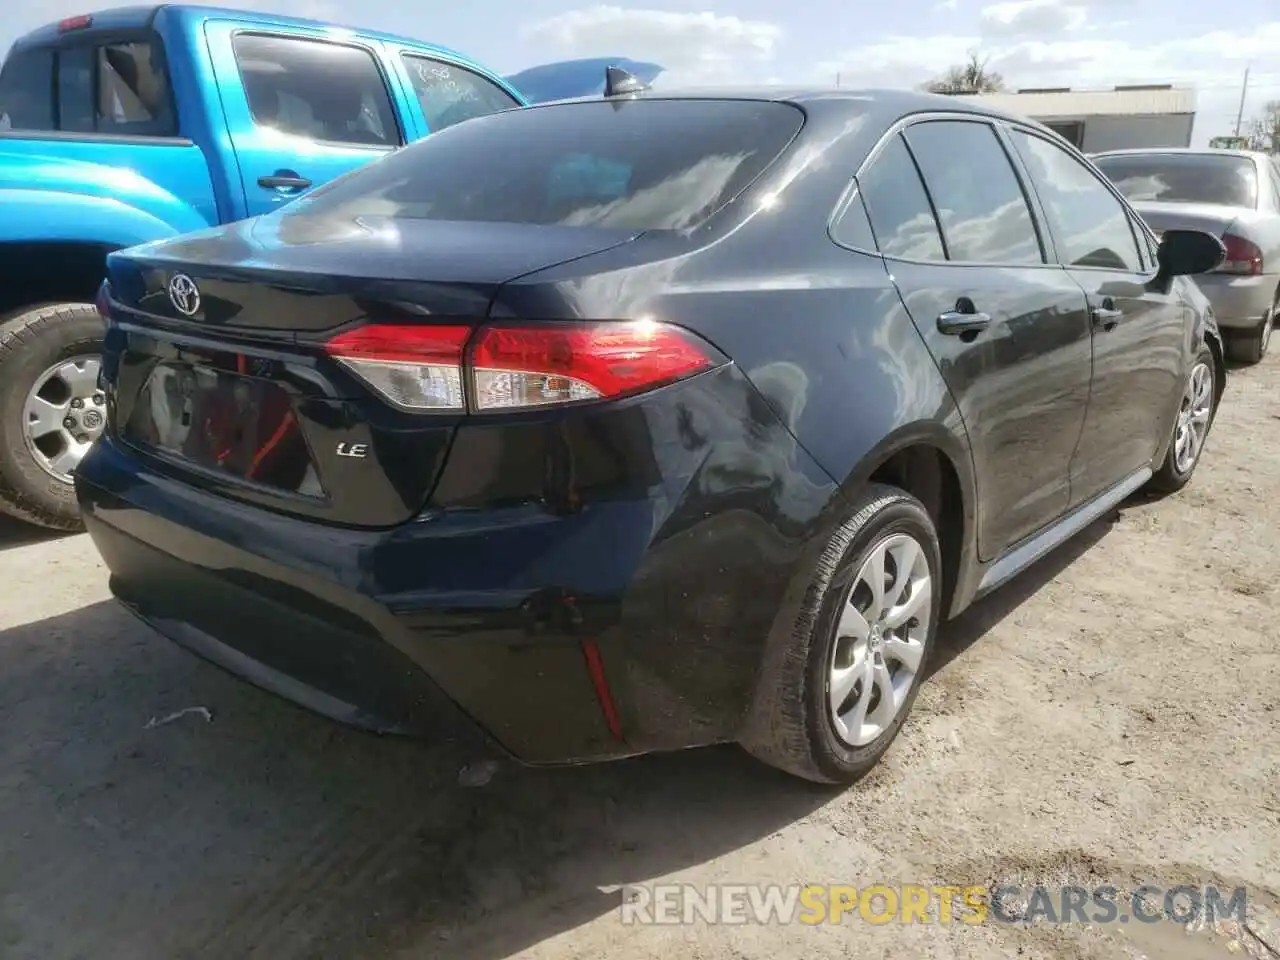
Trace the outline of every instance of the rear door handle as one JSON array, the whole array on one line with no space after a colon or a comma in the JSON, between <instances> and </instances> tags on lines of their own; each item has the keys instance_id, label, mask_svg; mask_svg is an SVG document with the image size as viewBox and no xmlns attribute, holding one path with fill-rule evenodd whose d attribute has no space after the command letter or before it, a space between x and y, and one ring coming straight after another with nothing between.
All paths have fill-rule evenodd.
<instances>
[{"instance_id":1,"label":"rear door handle","mask_svg":"<svg viewBox=\"0 0 1280 960\"><path fill-rule=\"evenodd\" d=\"M271 189L306 189L312 185L312 181L304 177L281 175L261 176L257 181L260 187Z\"/></svg>"},{"instance_id":2,"label":"rear door handle","mask_svg":"<svg viewBox=\"0 0 1280 960\"><path fill-rule=\"evenodd\" d=\"M946 311L937 317L937 327L940 332L947 335L960 336L967 334L976 334L986 329L992 322L991 316L983 312Z\"/></svg>"},{"instance_id":3,"label":"rear door handle","mask_svg":"<svg viewBox=\"0 0 1280 960\"><path fill-rule=\"evenodd\" d=\"M1091 316L1095 325L1109 331L1115 327L1123 318L1123 311L1114 307L1109 300L1100 305L1091 308Z\"/></svg>"}]
</instances>

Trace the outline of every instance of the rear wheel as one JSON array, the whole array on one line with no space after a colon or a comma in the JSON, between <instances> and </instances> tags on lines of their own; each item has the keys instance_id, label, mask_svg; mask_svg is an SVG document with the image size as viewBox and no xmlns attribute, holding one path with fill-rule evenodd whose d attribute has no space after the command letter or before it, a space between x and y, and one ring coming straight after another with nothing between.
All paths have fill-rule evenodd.
<instances>
[{"instance_id":1,"label":"rear wheel","mask_svg":"<svg viewBox=\"0 0 1280 960\"><path fill-rule=\"evenodd\" d=\"M1274 306L1258 327L1242 335L1228 337L1226 344L1227 352L1231 359L1244 364L1255 364L1261 361L1267 353L1275 319L1275 311Z\"/></svg>"},{"instance_id":2,"label":"rear wheel","mask_svg":"<svg viewBox=\"0 0 1280 960\"><path fill-rule=\"evenodd\" d=\"M899 732L919 689L940 619L940 549L933 521L919 500L896 488L876 484L868 490L852 516L835 535L820 561L786 651L768 670L745 748L765 762L811 781L830 783L852 783L877 764Z\"/></svg>"},{"instance_id":3,"label":"rear wheel","mask_svg":"<svg viewBox=\"0 0 1280 960\"><path fill-rule=\"evenodd\" d=\"M1149 488L1156 493L1173 493L1188 483L1199 461L1215 416L1218 397L1214 358L1207 345L1200 352L1192 366L1185 382L1174 427L1174 433L1163 464L1150 481Z\"/></svg>"},{"instance_id":4,"label":"rear wheel","mask_svg":"<svg viewBox=\"0 0 1280 960\"><path fill-rule=\"evenodd\" d=\"M96 389L105 327L93 304L54 304L27 309L0 324L0 511L46 528L73 531L82 527L73 485L74 472L84 454L103 431L106 412L103 395Z\"/></svg>"}]
</instances>

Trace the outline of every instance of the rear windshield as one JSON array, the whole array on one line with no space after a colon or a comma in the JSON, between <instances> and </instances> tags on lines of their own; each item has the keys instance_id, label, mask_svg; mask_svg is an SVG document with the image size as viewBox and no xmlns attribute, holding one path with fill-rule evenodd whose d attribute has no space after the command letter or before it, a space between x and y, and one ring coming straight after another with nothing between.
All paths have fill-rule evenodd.
<instances>
[{"instance_id":1,"label":"rear windshield","mask_svg":"<svg viewBox=\"0 0 1280 960\"><path fill-rule=\"evenodd\" d=\"M589 226L638 230L687 229L711 216L754 180L780 155L805 122L801 110L775 102L720 100L642 100L611 102L600 100L516 110L468 120L437 133L334 182L292 207L298 214Z\"/></svg>"},{"instance_id":2,"label":"rear windshield","mask_svg":"<svg viewBox=\"0 0 1280 960\"><path fill-rule=\"evenodd\" d=\"M1249 158L1226 155L1180 154L1145 154L1096 158L1095 163L1131 202L1152 201L1178 203L1204 203L1253 208L1257 207L1258 185L1255 165Z\"/></svg>"}]
</instances>

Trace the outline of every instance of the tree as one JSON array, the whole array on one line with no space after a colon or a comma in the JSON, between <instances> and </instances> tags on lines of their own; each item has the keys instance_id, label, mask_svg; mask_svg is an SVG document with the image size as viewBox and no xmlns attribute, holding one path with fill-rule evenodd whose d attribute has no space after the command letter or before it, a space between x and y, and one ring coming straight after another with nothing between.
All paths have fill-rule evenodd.
<instances>
[{"instance_id":1,"label":"tree","mask_svg":"<svg viewBox=\"0 0 1280 960\"><path fill-rule=\"evenodd\" d=\"M1252 120L1245 134L1248 140L1250 149L1280 155L1280 100L1273 100L1266 103L1260 116Z\"/></svg>"},{"instance_id":2,"label":"tree","mask_svg":"<svg viewBox=\"0 0 1280 960\"><path fill-rule=\"evenodd\" d=\"M950 67L943 75L925 84L925 89L930 92L950 95L999 92L1005 88L1004 80L999 73L986 69L990 58L984 58L976 51L969 51L967 63Z\"/></svg>"}]
</instances>

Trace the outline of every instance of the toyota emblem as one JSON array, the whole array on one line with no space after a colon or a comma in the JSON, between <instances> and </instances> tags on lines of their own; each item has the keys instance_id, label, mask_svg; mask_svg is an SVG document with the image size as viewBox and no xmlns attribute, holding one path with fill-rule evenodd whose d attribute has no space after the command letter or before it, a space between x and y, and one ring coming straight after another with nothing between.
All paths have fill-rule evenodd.
<instances>
[{"instance_id":1,"label":"toyota emblem","mask_svg":"<svg viewBox=\"0 0 1280 960\"><path fill-rule=\"evenodd\" d=\"M189 317L195 315L199 310L201 301L199 291L194 281L187 275L179 273L172 276L168 285L168 292L171 302L176 310L183 315Z\"/></svg>"}]
</instances>

